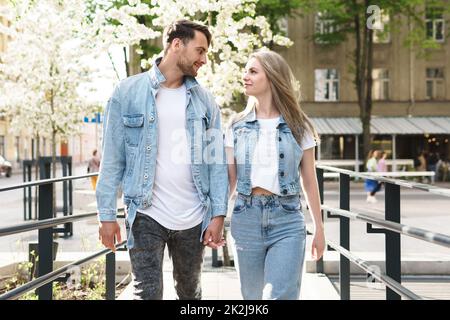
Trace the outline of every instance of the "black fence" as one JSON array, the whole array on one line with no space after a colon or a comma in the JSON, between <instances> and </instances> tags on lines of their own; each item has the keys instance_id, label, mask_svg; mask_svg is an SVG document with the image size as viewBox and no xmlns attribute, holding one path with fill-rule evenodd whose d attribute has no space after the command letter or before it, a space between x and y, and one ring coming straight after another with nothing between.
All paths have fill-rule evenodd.
<instances>
[{"instance_id":1,"label":"black fence","mask_svg":"<svg viewBox=\"0 0 450 320\"><path fill-rule=\"evenodd\" d=\"M416 189L450 198L450 190L424 184L401 180L384 178L337 168L325 166L317 166L317 173L322 209L322 217L325 211L328 218L338 218L340 225L340 239L339 244L327 240L328 248L340 252L339 273L340 294L341 300L350 300L350 263L353 263L368 273L375 279L386 285L386 300L399 300L403 297L407 299L423 299L401 284L401 235L408 236L437 245L450 248L450 236L401 224L401 215L400 204L401 196L400 187ZM363 221L367 223L367 233L381 233L385 235L385 255L386 273L382 274L373 268L365 261L359 258L350 252L350 219ZM385 219L379 219L361 212L350 211L350 177L362 179L369 179L384 183L385 189ZM324 171L339 173L339 194L340 198L339 208L334 208L324 205ZM316 263L316 272L324 273L323 259Z\"/></svg>"},{"instance_id":2,"label":"black fence","mask_svg":"<svg viewBox=\"0 0 450 320\"><path fill-rule=\"evenodd\" d=\"M35 289L40 300L51 300L53 296L53 289L52 282L68 272L72 269L106 254L106 300L115 300L115 253L108 249L101 250L91 255L53 271L53 236L54 230L59 225L87 219L98 216L96 212L92 212L74 215L70 215L54 218L53 205L53 192L54 184L58 182L65 183L98 175L98 173L91 174L83 175L41 180L7 187L0 188L0 192L31 187L38 187L39 200L38 207L38 221L28 222L12 226L0 228L0 237L21 233L29 231L38 230L38 251L39 259L37 259L38 277L35 279L21 286L11 290L1 295L0 300L13 299L19 298L26 293ZM121 243L116 245L116 249L120 249L125 246L126 240ZM124 215L119 215L118 218L124 218ZM123 213L123 208L118 210Z\"/></svg>"},{"instance_id":3,"label":"black fence","mask_svg":"<svg viewBox=\"0 0 450 320\"><path fill-rule=\"evenodd\" d=\"M317 173L320 195L322 203L322 213L326 212L328 218L338 218L340 222L340 244L327 240L328 247L340 253L339 281L340 285L340 296L342 300L350 300L350 263L354 263L373 277L386 285L386 300L398 300L403 297L409 299L423 299L401 284L401 245L400 236L405 235L431 243L450 248L450 236L404 225L400 223L400 187L420 190L443 196L450 197L450 190L424 184L372 176L347 170L324 166L317 166ZM39 300L51 300L53 295L52 288L52 282L59 277L69 272L71 268L81 265L106 254L106 299L115 300L115 253L108 249L102 250L58 269L53 271L53 230L59 225L95 217L98 213L92 212L55 218L52 205L54 184L58 182L66 182L91 177L99 173L94 173L85 175L48 179L25 183L18 185L0 188L0 192L36 186L38 187L39 196L38 221L0 228L0 237L35 230L39 231L38 244L38 278L7 292L0 296L0 300L15 299L36 288ZM385 233L385 251L386 273L382 274L376 271L365 261L359 258L350 252L350 219L363 221L367 223L367 233ZM350 177L362 179L370 179L385 183L385 219L379 219L361 212L350 211ZM340 203L339 208L334 208L324 205L324 170L339 173L340 197ZM319 274L324 272L323 260L318 260L316 270ZM217 251L213 250L213 267L218 265ZM125 246L126 241L116 245L116 249L120 250ZM122 214L118 218L125 218ZM123 213L123 208L118 210ZM226 223L227 229L230 224Z\"/></svg>"}]
</instances>

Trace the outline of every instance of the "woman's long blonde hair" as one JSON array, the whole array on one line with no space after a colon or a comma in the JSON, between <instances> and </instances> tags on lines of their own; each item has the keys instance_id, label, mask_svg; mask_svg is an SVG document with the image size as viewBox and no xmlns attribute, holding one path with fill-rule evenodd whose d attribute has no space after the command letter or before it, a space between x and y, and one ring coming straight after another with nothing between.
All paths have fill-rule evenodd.
<instances>
[{"instance_id":1,"label":"woman's long blonde hair","mask_svg":"<svg viewBox=\"0 0 450 320\"><path fill-rule=\"evenodd\" d=\"M282 56L272 51L265 50L263 51L258 51L250 55L250 58L256 58L262 66L268 79L272 95L272 104L276 107L283 117L299 145L300 146L306 131L310 132L313 136L317 143L319 143L319 137L312 123L299 105L300 94L296 80L288 64ZM232 121L233 124L242 119L254 110L257 100L250 96L245 110L238 114Z\"/></svg>"}]
</instances>

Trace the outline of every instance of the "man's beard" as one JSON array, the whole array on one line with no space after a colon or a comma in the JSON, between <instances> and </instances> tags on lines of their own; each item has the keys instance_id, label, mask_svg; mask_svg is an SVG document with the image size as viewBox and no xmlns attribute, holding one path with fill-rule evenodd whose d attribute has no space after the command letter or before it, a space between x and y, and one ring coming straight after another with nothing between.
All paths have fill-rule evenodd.
<instances>
[{"instance_id":1,"label":"man's beard","mask_svg":"<svg viewBox=\"0 0 450 320\"><path fill-rule=\"evenodd\" d=\"M185 60L180 59L177 63L177 67L182 71L184 75L193 77L197 76L197 72L194 68L194 65L189 63Z\"/></svg>"}]
</instances>

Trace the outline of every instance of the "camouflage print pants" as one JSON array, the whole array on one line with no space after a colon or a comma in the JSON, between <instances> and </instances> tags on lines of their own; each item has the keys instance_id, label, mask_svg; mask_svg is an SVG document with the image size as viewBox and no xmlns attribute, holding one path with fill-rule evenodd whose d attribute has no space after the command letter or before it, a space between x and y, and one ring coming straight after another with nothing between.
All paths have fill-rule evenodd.
<instances>
[{"instance_id":1,"label":"camouflage print pants","mask_svg":"<svg viewBox=\"0 0 450 320\"><path fill-rule=\"evenodd\" d=\"M134 221L132 228L133 235L135 240L134 247L129 250L133 276L134 286L134 299L139 300L160 300L163 296L163 269L164 251L167 243L169 254L173 263L173 276L177 295L180 300L201 300L201 271L203 260L204 247L200 240L201 224L190 229L177 231L167 229L148 216L138 212Z\"/></svg>"}]
</instances>

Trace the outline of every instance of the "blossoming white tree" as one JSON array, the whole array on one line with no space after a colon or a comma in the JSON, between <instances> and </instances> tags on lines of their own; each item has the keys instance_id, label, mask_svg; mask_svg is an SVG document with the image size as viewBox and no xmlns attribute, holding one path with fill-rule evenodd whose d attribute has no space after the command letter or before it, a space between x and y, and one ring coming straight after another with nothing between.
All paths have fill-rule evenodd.
<instances>
[{"instance_id":1,"label":"blossoming white tree","mask_svg":"<svg viewBox=\"0 0 450 320\"><path fill-rule=\"evenodd\" d=\"M0 23L0 32L8 36L7 50L0 55L0 112L8 117L13 131L18 132L25 130L34 138L49 137L52 141L52 154L55 162L57 137L64 140L71 135L77 134L80 130L84 116L89 116L100 110L102 102L95 102L87 95L94 93L91 83L94 78L111 76L94 67L91 61L114 44L129 45L146 38L155 37L152 31L139 24L132 15L145 13L142 7L115 9L108 12L99 12L87 17L88 8L85 0L42 0L38 1L22 0L6 7L0 8L0 16L9 21L9 27ZM124 23L113 26L107 20L118 18Z\"/></svg>"},{"instance_id":2,"label":"blossoming white tree","mask_svg":"<svg viewBox=\"0 0 450 320\"><path fill-rule=\"evenodd\" d=\"M208 65L202 68L198 78L215 96L219 105L225 107L231 104L236 93L242 92L241 78L244 64L251 52L271 42L288 47L292 42L287 38L272 34L269 24L264 17L255 15L255 5L258 0L149 0L145 2L138 0L129 0L120 5L118 1L70 0L17 0L13 6L0 8L0 15L9 21L9 26L0 24L0 32L8 35L9 39L6 52L0 55L0 111L11 119L13 131L28 130L33 137L52 137L52 155L56 156L56 142L57 136L63 139L79 131L83 117L96 112L105 101L90 104L79 88L88 88L91 79L102 76L88 61L97 55L108 51L111 45L130 46L146 39L154 39L160 36L164 26L177 19L186 18L209 25L213 38ZM137 16L152 19L148 27L138 21ZM152 59L142 60L142 65L148 66Z\"/></svg>"},{"instance_id":3,"label":"blossoming white tree","mask_svg":"<svg viewBox=\"0 0 450 320\"><path fill-rule=\"evenodd\" d=\"M154 29L160 30L165 26L177 19L186 18L203 23L209 26L213 40L210 50L209 59L206 67L201 68L198 79L214 94L219 105L225 107L231 105L234 94L243 92L241 79L244 66L250 53L267 45L272 41L277 45L289 46L293 43L287 38L279 35L273 35L268 22L264 16L256 16L255 11L257 0L152 0L150 14L153 18L152 25ZM144 60L142 65L147 66L149 61Z\"/></svg>"}]
</instances>

